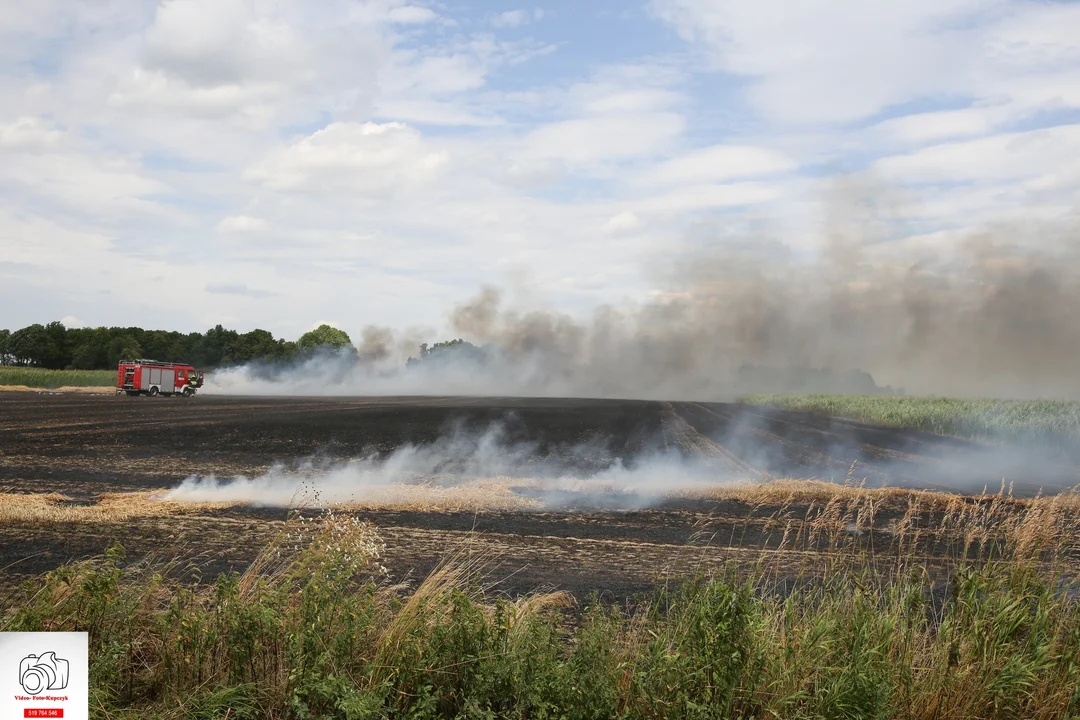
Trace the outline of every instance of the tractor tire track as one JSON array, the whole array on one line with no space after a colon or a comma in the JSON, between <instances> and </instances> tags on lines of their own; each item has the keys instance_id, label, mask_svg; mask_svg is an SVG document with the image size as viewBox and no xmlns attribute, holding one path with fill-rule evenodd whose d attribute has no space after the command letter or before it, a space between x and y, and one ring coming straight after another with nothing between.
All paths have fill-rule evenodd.
<instances>
[{"instance_id":1,"label":"tractor tire track","mask_svg":"<svg viewBox=\"0 0 1080 720\"><path fill-rule=\"evenodd\" d=\"M822 451L810 444L806 444L772 431L741 414L714 406L710 408L698 403L678 403L677 410L700 433L715 437L721 437L728 450L747 464L758 468L772 476L812 477L836 480L842 480L850 476L881 485L888 481L888 476L872 464L866 467L856 462L853 470L853 459L845 459Z\"/></svg>"},{"instance_id":2,"label":"tractor tire track","mask_svg":"<svg viewBox=\"0 0 1080 720\"><path fill-rule=\"evenodd\" d=\"M698 457L711 467L715 468L721 473L735 477L760 479L764 474L745 462L734 453L702 434L680 414L674 408L671 403L663 403L661 411L661 429L665 439L665 444L669 446L674 445L678 447L686 454Z\"/></svg>"}]
</instances>

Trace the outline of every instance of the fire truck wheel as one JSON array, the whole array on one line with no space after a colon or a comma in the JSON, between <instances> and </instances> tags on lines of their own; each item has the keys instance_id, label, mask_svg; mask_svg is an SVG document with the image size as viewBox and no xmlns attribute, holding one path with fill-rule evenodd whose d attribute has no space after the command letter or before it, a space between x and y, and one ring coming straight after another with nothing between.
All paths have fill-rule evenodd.
<instances>
[{"instance_id":1,"label":"fire truck wheel","mask_svg":"<svg viewBox=\"0 0 1080 720\"><path fill-rule=\"evenodd\" d=\"M137 396L139 395L139 391L135 390L129 390L125 393L129 396Z\"/></svg>"},{"instance_id":2,"label":"fire truck wheel","mask_svg":"<svg viewBox=\"0 0 1080 720\"><path fill-rule=\"evenodd\" d=\"M152 386L149 391L150 396L157 396L159 392L159 390L157 386Z\"/></svg>"},{"instance_id":3,"label":"fire truck wheel","mask_svg":"<svg viewBox=\"0 0 1080 720\"><path fill-rule=\"evenodd\" d=\"M191 389L189 387L185 387L182 391L182 396L185 398L190 398L193 394Z\"/></svg>"}]
</instances>

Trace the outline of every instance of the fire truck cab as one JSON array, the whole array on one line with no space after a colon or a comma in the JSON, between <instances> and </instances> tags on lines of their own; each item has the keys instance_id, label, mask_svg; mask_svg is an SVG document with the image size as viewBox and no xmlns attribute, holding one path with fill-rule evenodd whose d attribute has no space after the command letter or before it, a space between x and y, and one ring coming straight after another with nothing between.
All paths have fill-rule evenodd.
<instances>
[{"instance_id":1,"label":"fire truck cab","mask_svg":"<svg viewBox=\"0 0 1080 720\"><path fill-rule=\"evenodd\" d=\"M198 389L203 386L204 373L189 365L143 359L132 361L119 362L116 392L134 396L142 394L153 396L162 395L168 396L177 395L187 398L193 397Z\"/></svg>"}]
</instances>

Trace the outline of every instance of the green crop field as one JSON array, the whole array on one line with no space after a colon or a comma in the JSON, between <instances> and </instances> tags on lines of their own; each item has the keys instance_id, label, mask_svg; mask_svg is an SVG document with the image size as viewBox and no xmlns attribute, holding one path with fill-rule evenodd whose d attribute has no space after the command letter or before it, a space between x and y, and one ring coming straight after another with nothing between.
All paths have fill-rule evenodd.
<instances>
[{"instance_id":1,"label":"green crop field","mask_svg":"<svg viewBox=\"0 0 1080 720\"><path fill-rule=\"evenodd\" d=\"M845 418L863 422L924 431L944 435L990 441L1007 440L1056 444L1080 440L1080 401L1036 401L879 396L813 395L753 395L742 398L745 403Z\"/></svg>"},{"instance_id":2,"label":"green crop field","mask_svg":"<svg viewBox=\"0 0 1080 720\"><path fill-rule=\"evenodd\" d=\"M0 386L23 386L35 388L52 389L63 387L105 387L116 386L116 370L51 370L36 368L5 366L0 368Z\"/></svg>"}]
</instances>

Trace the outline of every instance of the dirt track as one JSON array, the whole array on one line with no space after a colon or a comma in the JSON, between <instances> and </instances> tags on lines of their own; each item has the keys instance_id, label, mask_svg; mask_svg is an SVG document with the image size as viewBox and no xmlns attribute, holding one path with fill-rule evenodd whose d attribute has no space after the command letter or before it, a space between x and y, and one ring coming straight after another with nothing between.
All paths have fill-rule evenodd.
<instances>
[{"instance_id":1,"label":"dirt track","mask_svg":"<svg viewBox=\"0 0 1080 720\"><path fill-rule=\"evenodd\" d=\"M257 476L277 461L288 462L318 456L331 460L389 452L405 443L428 444L456 426L479 430L501 422L510 442L530 441L539 459L572 452L563 461L586 474L619 460L629 467L655 451L675 452L701 461L721 478L802 477L842 480L849 474L870 484L972 490L999 486L1002 475L1018 481L1023 492L1074 485L1076 470L1012 451L1005 453L974 443L787 412L722 404L544 399L422 398L279 399L202 396L193 400L16 393L0 393L0 492L52 492L89 500L99 493L169 488L190 475ZM750 509L737 503L670 501L644 511L600 510L588 496L565 498L575 508L526 513L444 513L371 511L364 514L381 528L390 546L388 563L398 578L423 574L450 546L477 541L503 559L496 573L510 590L526 590L547 582L579 592L605 590L619 597L664 579L736 559L742 547L765 548L770 540ZM0 527L0 568L14 562L1 580L10 581L101 550L118 540L137 554L198 555L207 570L242 566L280 525L281 511L242 509L116 524Z\"/></svg>"}]
</instances>

